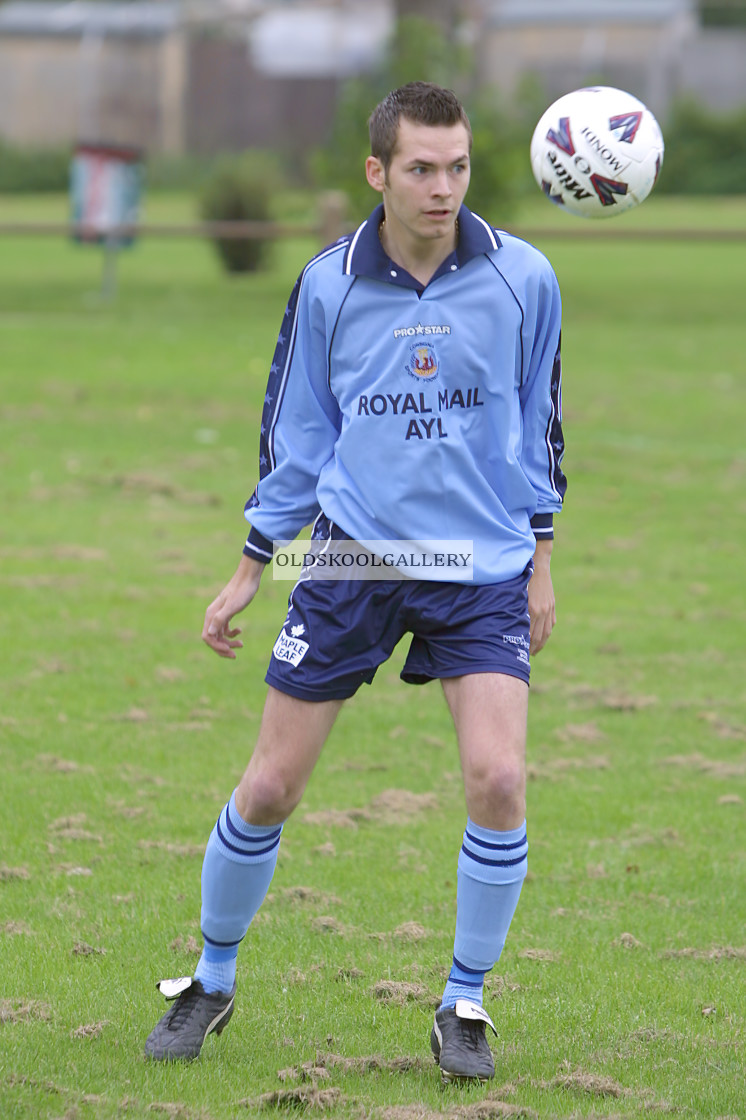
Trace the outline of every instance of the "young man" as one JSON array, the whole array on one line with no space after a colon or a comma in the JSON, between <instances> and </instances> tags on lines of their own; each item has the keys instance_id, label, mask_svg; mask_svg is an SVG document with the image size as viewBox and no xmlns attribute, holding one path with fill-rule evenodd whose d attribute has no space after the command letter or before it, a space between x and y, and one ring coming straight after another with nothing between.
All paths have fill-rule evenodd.
<instances>
[{"instance_id":1,"label":"young man","mask_svg":"<svg viewBox=\"0 0 746 1120\"><path fill-rule=\"evenodd\" d=\"M455 727L464 781L467 822L458 862L456 927L451 970L431 1032L431 1048L445 1080L493 1077L494 1063L484 1028L495 1029L482 1004L483 979L500 956L526 873L525 746L530 652L540 651L556 622L550 567L554 520L565 492L560 404L560 300L555 276L544 256L524 242L495 230L463 205L470 174L471 131L463 109L453 94L429 83L413 83L389 94L371 115L367 179L383 200L356 232L324 250L307 265L291 294L270 373L261 430L259 483L245 510L251 528L237 572L206 612L202 638L221 657L234 658L242 644L232 619L252 601L276 540L290 540L315 517L314 539L327 542L468 541L473 547L473 577L433 567L429 578L383 581L303 579L295 586L267 674L269 690L254 754L209 839L203 865L201 925L205 946L193 978L162 984L162 992L176 1001L147 1039L146 1052L155 1059L195 1058L210 1031L220 1033L233 1013L237 951L272 879L283 825L299 801L342 703L372 677L405 632L413 635L402 678L413 684L439 678Z\"/></svg>"}]
</instances>

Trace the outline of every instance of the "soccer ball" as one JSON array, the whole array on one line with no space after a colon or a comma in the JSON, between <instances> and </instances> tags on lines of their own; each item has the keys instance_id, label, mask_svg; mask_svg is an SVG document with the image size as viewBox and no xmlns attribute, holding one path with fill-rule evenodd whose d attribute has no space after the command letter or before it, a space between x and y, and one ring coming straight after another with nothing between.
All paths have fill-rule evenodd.
<instances>
[{"instance_id":1,"label":"soccer ball","mask_svg":"<svg viewBox=\"0 0 746 1120\"><path fill-rule=\"evenodd\" d=\"M611 218L639 205L652 191L663 163L664 141L657 119L645 105L629 93L610 87L599 86L580 89L562 96L549 107L538 122L531 141L530 156L533 174L538 184L551 201L573 215L591 218Z\"/></svg>"}]
</instances>

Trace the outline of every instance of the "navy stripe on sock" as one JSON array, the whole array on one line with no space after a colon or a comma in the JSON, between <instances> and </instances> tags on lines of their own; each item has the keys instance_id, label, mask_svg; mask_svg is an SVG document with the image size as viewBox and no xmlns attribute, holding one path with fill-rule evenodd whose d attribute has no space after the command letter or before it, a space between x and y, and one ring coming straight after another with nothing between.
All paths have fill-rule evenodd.
<instances>
[{"instance_id":1,"label":"navy stripe on sock","mask_svg":"<svg viewBox=\"0 0 746 1120\"><path fill-rule=\"evenodd\" d=\"M462 845L462 852L471 859L478 863L485 865L499 867L507 867L514 866L527 860L527 853L512 859L492 859L480 856L470 850L464 845Z\"/></svg>"},{"instance_id":2,"label":"navy stripe on sock","mask_svg":"<svg viewBox=\"0 0 746 1120\"><path fill-rule=\"evenodd\" d=\"M258 850L248 850L244 847L239 847L231 843L225 836L221 828L220 819L216 823L216 828L218 837L222 844L229 850L246 858L253 857L257 857L268 853L274 850L279 844L279 839L275 840L267 846Z\"/></svg>"},{"instance_id":3,"label":"navy stripe on sock","mask_svg":"<svg viewBox=\"0 0 746 1120\"><path fill-rule=\"evenodd\" d=\"M465 836L469 841L482 847L491 850L507 851L516 849L527 844L527 834L524 832L523 836L518 840L514 842L504 843L490 843L479 838L470 833L467 828L465 832Z\"/></svg>"},{"instance_id":4,"label":"navy stripe on sock","mask_svg":"<svg viewBox=\"0 0 746 1120\"><path fill-rule=\"evenodd\" d=\"M467 973L475 975L483 976L485 971L484 969L475 969L464 965L453 955L453 964L459 969Z\"/></svg>"},{"instance_id":5,"label":"navy stripe on sock","mask_svg":"<svg viewBox=\"0 0 746 1120\"><path fill-rule=\"evenodd\" d=\"M202 930L201 933L204 941L211 946L218 949L229 949L234 947L241 942L239 941L221 942L210 938ZM243 941L243 938L239 939Z\"/></svg>"},{"instance_id":6,"label":"navy stripe on sock","mask_svg":"<svg viewBox=\"0 0 746 1120\"><path fill-rule=\"evenodd\" d=\"M280 837L282 830L282 826L280 826L272 832L264 836L253 837L243 832L236 828L230 818L229 806L226 806L225 813L226 823L228 828L232 835L248 844L262 843L266 841L274 841Z\"/></svg>"},{"instance_id":7,"label":"navy stripe on sock","mask_svg":"<svg viewBox=\"0 0 746 1120\"><path fill-rule=\"evenodd\" d=\"M483 988L483 981L468 981L461 978L450 975L448 979L451 982L463 987L476 989L481 991Z\"/></svg>"}]
</instances>

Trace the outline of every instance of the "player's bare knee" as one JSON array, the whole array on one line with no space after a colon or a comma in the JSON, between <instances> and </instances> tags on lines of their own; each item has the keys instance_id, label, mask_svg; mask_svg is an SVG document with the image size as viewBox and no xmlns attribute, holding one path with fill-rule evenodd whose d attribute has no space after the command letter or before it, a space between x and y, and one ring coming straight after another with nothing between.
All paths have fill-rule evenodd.
<instances>
[{"instance_id":1,"label":"player's bare knee","mask_svg":"<svg viewBox=\"0 0 746 1120\"><path fill-rule=\"evenodd\" d=\"M524 765L517 762L515 764L504 766L496 770L489 780L488 787L495 797L501 801L513 804L525 800L526 782Z\"/></svg>"},{"instance_id":2,"label":"player's bare knee","mask_svg":"<svg viewBox=\"0 0 746 1120\"><path fill-rule=\"evenodd\" d=\"M472 775L469 784L476 800L497 813L510 812L525 803L525 790L526 786L525 769L521 761L497 760L493 764L480 769L479 773Z\"/></svg>"},{"instance_id":3,"label":"player's bare knee","mask_svg":"<svg viewBox=\"0 0 746 1120\"><path fill-rule=\"evenodd\" d=\"M245 774L237 794L237 806L243 818L254 824L260 825L278 823L287 819L296 807L302 796L303 788L298 786L297 781L270 767L264 767Z\"/></svg>"}]
</instances>

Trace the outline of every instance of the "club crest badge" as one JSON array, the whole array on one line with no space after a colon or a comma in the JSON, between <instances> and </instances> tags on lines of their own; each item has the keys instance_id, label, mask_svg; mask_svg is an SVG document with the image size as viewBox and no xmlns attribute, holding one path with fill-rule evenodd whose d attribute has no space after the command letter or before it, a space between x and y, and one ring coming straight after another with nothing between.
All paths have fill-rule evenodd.
<instances>
[{"instance_id":1,"label":"club crest badge","mask_svg":"<svg viewBox=\"0 0 746 1120\"><path fill-rule=\"evenodd\" d=\"M411 347L409 359L406 368L408 373L416 380L422 382L430 382L435 380L439 373L439 362L435 348L431 345L418 342Z\"/></svg>"}]
</instances>

